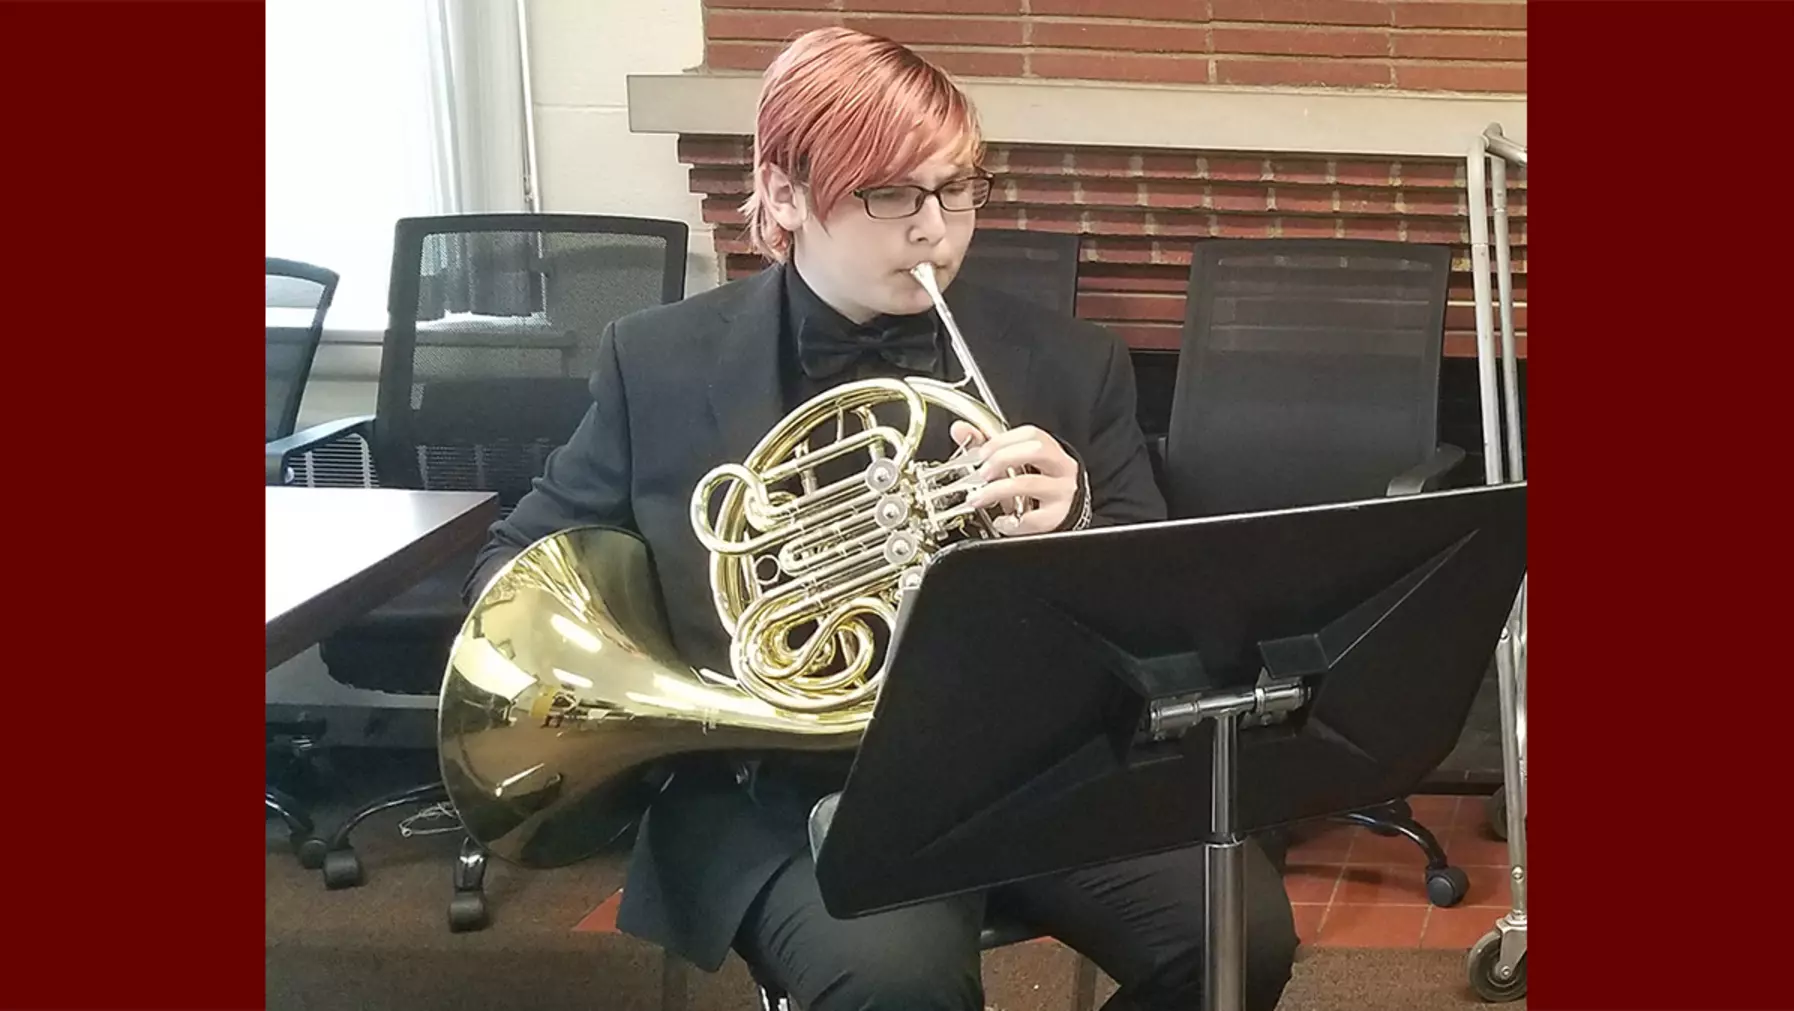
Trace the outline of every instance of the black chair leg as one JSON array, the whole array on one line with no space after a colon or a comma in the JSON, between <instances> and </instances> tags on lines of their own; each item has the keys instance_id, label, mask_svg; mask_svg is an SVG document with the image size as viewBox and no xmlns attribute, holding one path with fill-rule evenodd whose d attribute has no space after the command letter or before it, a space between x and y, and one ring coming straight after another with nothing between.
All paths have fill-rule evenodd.
<instances>
[{"instance_id":1,"label":"black chair leg","mask_svg":"<svg viewBox=\"0 0 1794 1011\"><path fill-rule=\"evenodd\" d=\"M363 871L360 861L349 844L349 836L357 824L374 814L396 807L422 803L443 802L448 799L444 785L439 781L390 794L365 805L345 820L328 840L322 863L324 881L327 888L333 890L354 887L363 882Z\"/></svg>"},{"instance_id":2,"label":"black chair leg","mask_svg":"<svg viewBox=\"0 0 1794 1011\"><path fill-rule=\"evenodd\" d=\"M481 930L489 924L488 908L483 891L483 881L488 853L470 836L464 836L454 870L454 892L449 905L449 924L451 932L459 933Z\"/></svg>"},{"instance_id":3,"label":"black chair leg","mask_svg":"<svg viewBox=\"0 0 1794 1011\"><path fill-rule=\"evenodd\" d=\"M1404 800L1380 807L1341 815L1336 820L1361 825L1378 834L1388 836L1398 835L1406 837L1421 849L1426 858L1426 889L1429 900L1433 905L1444 908L1455 906L1465 897L1468 889L1468 876L1461 868L1450 866L1443 848L1432 832L1414 818L1410 807Z\"/></svg>"},{"instance_id":4,"label":"black chair leg","mask_svg":"<svg viewBox=\"0 0 1794 1011\"><path fill-rule=\"evenodd\" d=\"M296 799L268 784L265 788L265 809L280 817L288 830L290 844L302 867L313 870L322 867L325 850L324 842L317 838L312 817Z\"/></svg>"}]
</instances>

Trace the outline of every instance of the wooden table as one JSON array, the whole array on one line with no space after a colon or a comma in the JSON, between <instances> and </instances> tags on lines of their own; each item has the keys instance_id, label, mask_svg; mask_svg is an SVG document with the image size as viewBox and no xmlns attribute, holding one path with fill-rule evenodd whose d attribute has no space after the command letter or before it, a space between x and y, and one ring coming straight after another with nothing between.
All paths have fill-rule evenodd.
<instances>
[{"instance_id":1,"label":"wooden table","mask_svg":"<svg viewBox=\"0 0 1794 1011\"><path fill-rule=\"evenodd\" d=\"M491 493L431 492L390 489L327 489L272 487L266 489L266 658L270 670L412 586L445 561L482 543L498 514L497 497Z\"/></svg>"}]
</instances>

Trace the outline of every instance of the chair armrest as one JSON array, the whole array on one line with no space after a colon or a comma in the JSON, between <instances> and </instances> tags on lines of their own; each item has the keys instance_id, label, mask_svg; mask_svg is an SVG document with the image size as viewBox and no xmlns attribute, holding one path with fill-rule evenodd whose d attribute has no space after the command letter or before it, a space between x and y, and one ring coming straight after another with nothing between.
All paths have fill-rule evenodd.
<instances>
[{"instance_id":1,"label":"chair armrest","mask_svg":"<svg viewBox=\"0 0 1794 1011\"><path fill-rule=\"evenodd\" d=\"M1450 444L1440 444L1431 457L1391 480L1385 494L1390 497L1414 494L1436 490L1445 476L1467 458L1463 449Z\"/></svg>"},{"instance_id":2,"label":"chair armrest","mask_svg":"<svg viewBox=\"0 0 1794 1011\"><path fill-rule=\"evenodd\" d=\"M294 457L316 449L350 435L357 435L370 440L374 418L370 416L352 416L319 424L265 444L266 484L271 485L285 484L288 479L289 461Z\"/></svg>"}]
</instances>

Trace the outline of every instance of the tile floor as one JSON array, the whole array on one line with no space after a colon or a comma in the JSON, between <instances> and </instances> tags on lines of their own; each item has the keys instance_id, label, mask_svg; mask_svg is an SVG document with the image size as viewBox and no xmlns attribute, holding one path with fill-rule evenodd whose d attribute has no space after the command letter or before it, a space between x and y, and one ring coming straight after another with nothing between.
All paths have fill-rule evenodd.
<instances>
[{"instance_id":1,"label":"tile floor","mask_svg":"<svg viewBox=\"0 0 1794 1011\"><path fill-rule=\"evenodd\" d=\"M1431 906L1425 894L1424 859L1418 847L1403 837L1381 837L1357 826L1327 824L1300 828L1289 851L1285 882L1293 907L1298 935L1305 945L1341 948L1432 948L1466 950L1509 909L1508 846L1488 830L1481 798L1431 795L1411 798L1416 818L1439 838L1450 862L1469 875L1469 892L1460 904L1447 910ZM613 932L620 893L611 895L573 929L580 931Z\"/></svg>"},{"instance_id":2,"label":"tile floor","mask_svg":"<svg viewBox=\"0 0 1794 1011\"><path fill-rule=\"evenodd\" d=\"M1463 901L1449 910L1431 906L1425 894L1424 859L1419 848L1406 838L1379 836L1357 826L1328 824L1301 829L1289 851L1285 882L1294 910L1297 932L1304 944L1322 947L1369 948L1408 947L1466 949L1491 929L1511 904L1507 844L1489 831L1481 797L1417 796L1410 801L1417 819L1438 837L1451 864L1463 869L1469 877L1469 890Z\"/></svg>"}]
</instances>

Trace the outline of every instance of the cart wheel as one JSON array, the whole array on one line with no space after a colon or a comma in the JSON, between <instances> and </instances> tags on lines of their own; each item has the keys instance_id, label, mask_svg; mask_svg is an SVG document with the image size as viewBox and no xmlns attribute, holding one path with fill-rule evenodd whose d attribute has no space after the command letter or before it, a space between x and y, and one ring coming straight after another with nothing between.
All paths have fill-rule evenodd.
<instances>
[{"instance_id":1,"label":"cart wheel","mask_svg":"<svg viewBox=\"0 0 1794 1011\"><path fill-rule=\"evenodd\" d=\"M1507 840L1507 812L1505 786L1499 788L1484 800L1485 815L1489 828L1497 838L1503 840Z\"/></svg>"},{"instance_id":2,"label":"cart wheel","mask_svg":"<svg viewBox=\"0 0 1794 1011\"><path fill-rule=\"evenodd\" d=\"M334 890L358 886L362 883L363 873L359 859L353 850L344 849L331 851L325 854L322 864L323 876L327 889Z\"/></svg>"},{"instance_id":3,"label":"cart wheel","mask_svg":"<svg viewBox=\"0 0 1794 1011\"><path fill-rule=\"evenodd\" d=\"M483 894L479 892L456 892L449 903L449 924L451 932L459 933L483 929L488 923L488 912Z\"/></svg>"},{"instance_id":4,"label":"cart wheel","mask_svg":"<svg viewBox=\"0 0 1794 1011\"><path fill-rule=\"evenodd\" d=\"M327 852L327 844L321 839L314 837L308 837L298 841L296 851L299 862L302 867L309 870L318 870L323 866Z\"/></svg>"},{"instance_id":5,"label":"cart wheel","mask_svg":"<svg viewBox=\"0 0 1794 1011\"><path fill-rule=\"evenodd\" d=\"M1491 931L1478 940L1467 954L1466 967L1470 985L1480 998L1489 1002L1510 1002L1526 996L1526 958L1523 954L1514 967L1511 976L1506 979L1499 978L1497 972L1501 948L1501 936L1499 931Z\"/></svg>"},{"instance_id":6,"label":"cart wheel","mask_svg":"<svg viewBox=\"0 0 1794 1011\"><path fill-rule=\"evenodd\" d=\"M1469 885L1467 873L1461 868L1449 866L1435 870L1428 870L1426 878L1426 889L1429 900L1433 905L1442 908L1452 907L1460 903L1467 893Z\"/></svg>"}]
</instances>

